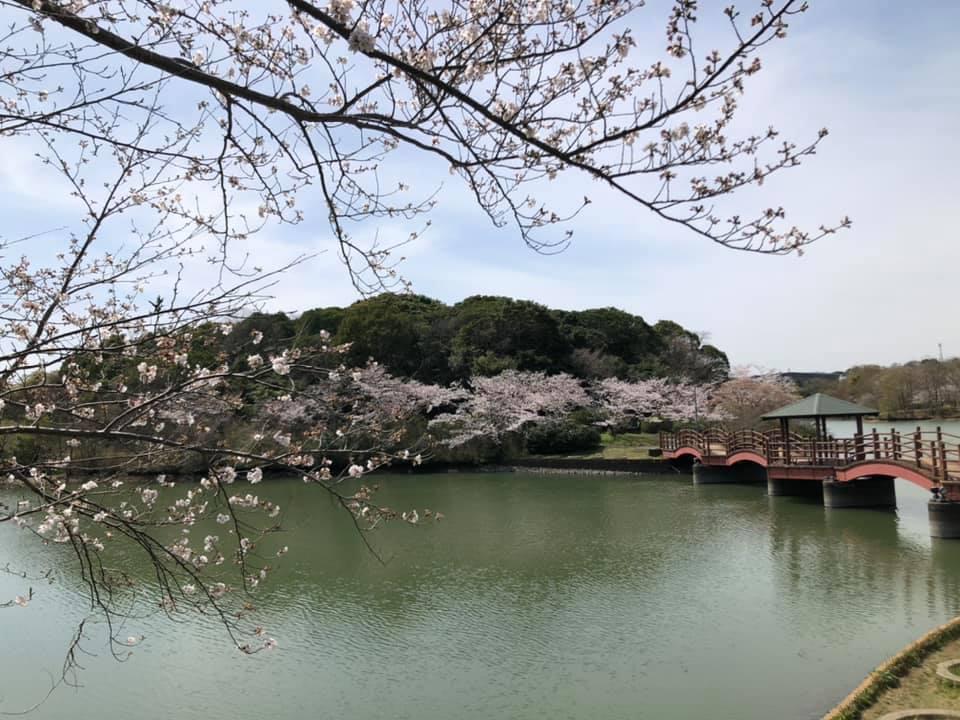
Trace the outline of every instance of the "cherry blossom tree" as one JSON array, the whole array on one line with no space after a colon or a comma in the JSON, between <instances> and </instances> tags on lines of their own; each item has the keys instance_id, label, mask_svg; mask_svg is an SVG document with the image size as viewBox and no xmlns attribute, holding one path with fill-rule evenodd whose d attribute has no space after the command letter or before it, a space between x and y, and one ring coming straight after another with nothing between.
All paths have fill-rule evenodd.
<instances>
[{"instance_id":1,"label":"cherry blossom tree","mask_svg":"<svg viewBox=\"0 0 960 720\"><path fill-rule=\"evenodd\" d=\"M284 395L264 403L257 414L262 420L293 430L308 432L331 454L348 458L362 445L365 456L378 455L382 461L389 463L398 453L405 459L413 459L417 465L430 447L427 424L431 416L452 411L470 395L461 387L444 387L392 376L378 363L372 362L363 368L350 370L340 366L311 383L296 396ZM367 459L367 470L374 470L379 463L374 459Z\"/></svg>"},{"instance_id":2,"label":"cherry blossom tree","mask_svg":"<svg viewBox=\"0 0 960 720\"><path fill-rule=\"evenodd\" d=\"M422 383L412 379L404 379L391 376L378 362L371 362L365 368L353 372L351 376L358 388L363 394L371 411L387 418L402 418L412 412L417 412L427 415L445 408L448 409L467 398L468 394L461 386L443 387L438 385ZM376 425L385 422L374 417L367 420L365 424Z\"/></svg>"},{"instance_id":3,"label":"cherry blossom tree","mask_svg":"<svg viewBox=\"0 0 960 720\"><path fill-rule=\"evenodd\" d=\"M700 421L714 418L709 410L711 389L709 385L671 381L660 377L630 382L614 378L607 378L598 383L595 390L597 402L608 423L614 427L622 427L645 418L654 418L678 421Z\"/></svg>"},{"instance_id":4,"label":"cherry blossom tree","mask_svg":"<svg viewBox=\"0 0 960 720\"><path fill-rule=\"evenodd\" d=\"M226 243L245 237L269 220L296 224L308 218L307 206L321 207L359 287L370 290L396 279L389 244L365 246L352 230L362 220L414 221L413 239L438 199L433 187L410 196L406 181L396 179L416 155L457 176L496 225L512 224L527 244L543 252L563 248L570 235L544 232L577 214L591 199L552 208L550 180L577 173L654 217L729 247L771 253L792 252L850 223L847 219L809 231L787 224L785 208L775 203L752 211L725 210L724 198L798 164L815 152L828 131L796 144L765 124L739 134L735 129L739 99L762 66L760 52L786 37L790 23L808 8L804 0L754 0L746 6L702 6L695 0L675 0L660 12L639 0L520 0L431 2L273 0L241 5L232 0L5 0L0 7L5 30L0 127L3 136L46 144L56 139L65 163L101 150L135 159L154 181L180 187L160 200L165 210ZM652 23L662 24L666 34L656 54L639 51L635 36ZM725 35L697 42L703 14L726 26ZM159 202L135 195L130 203Z\"/></svg>"},{"instance_id":5,"label":"cherry blossom tree","mask_svg":"<svg viewBox=\"0 0 960 720\"><path fill-rule=\"evenodd\" d=\"M743 429L754 427L762 415L799 399L798 388L793 381L780 374L769 371L759 371L749 368L736 368L731 379L720 385L712 395L712 405L714 412L720 414L733 429Z\"/></svg>"},{"instance_id":6,"label":"cherry blossom tree","mask_svg":"<svg viewBox=\"0 0 960 720\"><path fill-rule=\"evenodd\" d=\"M714 396L718 385L714 383L676 382L672 389L672 402L662 417L677 421L691 421L696 423L721 421L727 418L722 410L716 407Z\"/></svg>"},{"instance_id":7,"label":"cherry blossom tree","mask_svg":"<svg viewBox=\"0 0 960 720\"><path fill-rule=\"evenodd\" d=\"M0 505L0 525L11 524L66 553L76 562L93 612L105 625L112 651L119 656L141 640L119 635L120 621L139 602L173 615L196 613L218 619L239 649L250 654L274 647L276 640L248 617L255 609L255 590L287 550L268 538L283 522L283 509L256 492L267 471L293 474L334 498L362 530L395 518L415 523L426 517L412 509L400 513L375 505L372 488L360 480L371 470L392 462L418 462L415 454L381 438L387 426L371 424L368 412L355 421L350 414L360 394L371 403L377 387L339 364L345 348L331 346L321 332L319 346L261 351L262 333L255 331L234 341L245 359L237 367L216 350L219 339L241 331L237 320L259 305L278 272L232 273L224 256L207 257L194 229L185 230L162 200L170 190L138 175L138 153L115 153L127 159L113 182L91 187L82 182L76 165L60 163L57 170L72 184L87 211L58 254L45 264L15 254L17 242L2 243L0 252L11 260L0 268L0 477L15 487L14 502ZM318 422L294 426L280 412L250 420L245 414L253 398L267 406L299 403L302 395L316 402L316 385L327 389L322 398L339 417L334 443ZM121 545L144 558L152 571L147 577L132 577L116 559ZM191 269L206 262L221 271L220 279L195 292L187 292ZM28 608L33 594L26 577L24 590L0 605L7 612ZM82 625L68 651L63 678L69 678L84 634ZM153 224L139 224L152 215L128 212L141 196L154 207ZM109 233L118 223L125 229L123 242L117 243ZM183 482L182 470L197 471L199 481ZM193 532L214 524L218 532ZM51 142L48 158L58 157Z\"/></svg>"},{"instance_id":8,"label":"cherry blossom tree","mask_svg":"<svg viewBox=\"0 0 960 720\"><path fill-rule=\"evenodd\" d=\"M507 370L493 377L477 376L469 381L471 392L465 402L460 403L454 412L442 414L431 421L431 429L443 433L443 442L454 447L478 437L485 437L498 441L507 433L519 431L525 426L560 419L575 409L591 405L591 399L579 380L567 374L548 375L544 373Z\"/></svg>"},{"instance_id":9,"label":"cherry blossom tree","mask_svg":"<svg viewBox=\"0 0 960 720\"><path fill-rule=\"evenodd\" d=\"M657 416L667 404L668 392L667 381L659 378L632 382L621 380L617 378L608 378L598 382L595 391L598 405L608 424L615 428L634 424L642 419Z\"/></svg>"}]
</instances>

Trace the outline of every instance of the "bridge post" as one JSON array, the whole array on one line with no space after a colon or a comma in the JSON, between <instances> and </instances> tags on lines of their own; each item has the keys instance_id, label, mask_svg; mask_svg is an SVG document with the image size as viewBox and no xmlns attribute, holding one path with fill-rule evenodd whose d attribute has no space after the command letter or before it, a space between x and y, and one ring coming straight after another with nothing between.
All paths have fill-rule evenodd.
<instances>
[{"instance_id":1,"label":"bridge post","mask_svg":"<svg viewBox=\"0 0 960 720\"><path fill-rule=\"evenodd\" d=\"M948 539L953 538L960 538L960 502L956 502L937 500L932 500L927 503L931 537Z\"/></svg>"},{"instance_id":2,"label":"bridge post","mask_svg":"<svg viewBox=\"0 0 960 720\"><path fill-rule=\"evenodd\" d=\"M781 479L769 477L769 470L767 488L769 496L790 496L801 497L822 498L822 483L818 480Z\"/></svg>"},{"instance_id":3,"label":"bridge post","mask_svg":"<svg viewBox=\"0 0 960 720\"><path fill-rule=\"evenodd\" d=\"M896 507L896 497L893 477L873 476L842 482L834 480L823 480L823 492L824 506L828 508L843 508Z\"/></svg>"},{"instance_id":4,"label":"bridge post","mask_svg":"<svg viewBox=\"0 0 960 720\"><path fill-rule=\"evenodd\" d=\"M750 462L743 462L730 466L712 466L704 464L694 464L693 469L693 478L694 484L762 483L767 481L767 474L765 468Z\"/></svg>"}]
</instances>

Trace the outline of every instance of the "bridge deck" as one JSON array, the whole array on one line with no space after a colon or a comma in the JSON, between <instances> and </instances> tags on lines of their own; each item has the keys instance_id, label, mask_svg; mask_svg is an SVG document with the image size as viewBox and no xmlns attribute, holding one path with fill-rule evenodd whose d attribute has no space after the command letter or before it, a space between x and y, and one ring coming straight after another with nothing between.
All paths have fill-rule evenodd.
<instances>
[{"instance_id":1,"label":"bridge deck","mask_svg":"<svg viewBox=\"0 0 960 720\"><path fill-rule=\"evenodd\" d=\"M719 431L698 431L660 432L660 446L666 458L693 455L706 465L729 465L742 460L756 460L769 468L798 469L823 469L822 473L809 473L812 478L833 475L839 480L850 480L862 475L900 472L916 482L926 486L950 486L951 494L960 493L960 437L944 434L940 430L924 432L917 428L916 432L906 434L892 429L889 433L870 432L850 438L818 440L793 433L745 431L730 433Z\"/></svg>"}]
</instances>

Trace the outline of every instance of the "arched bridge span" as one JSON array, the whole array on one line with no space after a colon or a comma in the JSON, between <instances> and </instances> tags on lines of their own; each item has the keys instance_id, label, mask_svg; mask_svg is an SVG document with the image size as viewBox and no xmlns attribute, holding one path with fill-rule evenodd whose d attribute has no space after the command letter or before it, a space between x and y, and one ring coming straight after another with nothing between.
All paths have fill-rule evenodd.
<instances>
[{"instance_id":1,"label":"arched bridge span","mask_svg":"<svg viewBox=\"0 0 960 720\"><path fill-rule=\"evenodd\" d=\"M757 452L749 450L737 450L725 458L725 464L731 466L738 463L747 462L754 463L765 468L769 466L767 458L763 455Z\"/></svg>"},{"instance_id":2,"label":"arched bridge span","mask_svg":"<svg viewBox=\"0 0 960 720\"><path fill-rule=\"evenodd\" d=\"M936 481L927 474L903 462L867 460L842 468L836 468L836 479L841 482L845 482L868 477L878 477L901 478L928 490L940 487L940 483Z\"/></svg>"},{"instance_id":3,"label":"arched bridge span","mask_svg":"<svg viewBox=\"0 0 960 720\"><path fill-rule=\"evenodd\" d=\"M683 447L679 447L668 456L673 459L690 458L698 461L703 462L703 456L701 451L694 447L685 446Z\"/></svg>"},{"instance_id":4,"label":"arched bridge span","mask_svg":"<svg viewBox=\"0 0 960 720\"><path fill-rule=\"evenodd\" d=\"M664 432L660 434L660 446L666 458L693 457L705 465L719 467L748 462L767 468L768 475L775 479L848 482L868 477L902 478L928 490L938 488L944 498L960 501L960 437L950 436L938 430L925 432L919 428L913 434L892 430L888 433L871 432L844 439L818 439L803 437L794 433L745 431L730 433L719 431L698 432L694 431Z\"/></svg>"}]
</instances>

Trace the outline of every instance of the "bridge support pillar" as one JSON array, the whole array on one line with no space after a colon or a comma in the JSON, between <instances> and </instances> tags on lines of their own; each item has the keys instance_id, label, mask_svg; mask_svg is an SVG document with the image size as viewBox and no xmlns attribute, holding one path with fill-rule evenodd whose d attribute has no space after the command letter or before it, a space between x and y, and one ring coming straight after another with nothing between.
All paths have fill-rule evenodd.
<instances>
[{"instance_id":1,"label":"bridge support pillar","mask_svg":"<svg viewBox=\"0 0 960 720\"><path fill-rule=\"evenodd\" d=\"M753 463L744 462L729 466L710 466L696 463L693 467L693 479L695 484L759 483L767 481L766 469Z\"/></svg>"},{"instance_id":2,"label":"bridge support pillar","mask_svg":"<svg viewBox=\"0 0 960 720\"><path fill-rule=\"evenodd\" d=\"M694 484L712 484L735 483L737 481L731 468L724 466L712 466L696 463L693 467L693 480Z\"/></svg>"},{"instance_id":3,"label":"bridge support pillar","mask_svg":"<svg viewBox=\"0 0 960 720\"><path fill-rule=\"evenodd\" d=\"M931 536L935 538L960 538L960 502L938 501L934 500L928 503L928 512Z\"/></svg>"},{"instance_id":4,"label":"bridge support pillar","mask_svg":"<svg viewBox=\"0 0 960 720\"><path fill-rule=\"evenodd\" d=\"M845 508L896 507L896 497L893 477L868 477L842 482L831 480L822 481L824 506L830 508Z\"/></svg>"},{"instance_id":5,"label":"bridge support pillar","mask_svg":"<svg viewBox=\"0 0 960 720\"><path fill-rule=\"evenodd\" d=\"M776 479L772 477L768 479L768 495L773 496L795 496L817 498L822 498L822 483L818 480Z\"/></svg>"}]
</instances>

